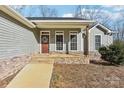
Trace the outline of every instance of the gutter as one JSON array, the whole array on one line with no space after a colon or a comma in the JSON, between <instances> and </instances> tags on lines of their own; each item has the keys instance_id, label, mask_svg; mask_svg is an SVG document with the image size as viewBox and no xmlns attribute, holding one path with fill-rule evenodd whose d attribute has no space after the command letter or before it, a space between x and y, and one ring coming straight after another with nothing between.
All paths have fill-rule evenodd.
<instances>
[{"instance_id":1,"label":"gutter","mask_svg":"<svg viewBox=\"0 0 124 93\"><path fill-rule=\"evenodd\" d=\"M19 21L23 24L31 28L35 28L36 26L31 22L27 19L21 15L13 9L11 7L3 5L1 5L0 8L0 10L7 14L15 19Z\"/></svg>"},{"instance_id":2,"label":"gutter","mask_svg":"<svg viewBox=\"0 0 124 93\"><path fill-rule=\"evenodd\" d=\"M62 23L66 22L70 23L71 22L84 23L95 23L95 21L93 20L29 20L32 22L40 22L44 23L49 22L50 23L55 22Z\"/></svg>"}]
</instances>

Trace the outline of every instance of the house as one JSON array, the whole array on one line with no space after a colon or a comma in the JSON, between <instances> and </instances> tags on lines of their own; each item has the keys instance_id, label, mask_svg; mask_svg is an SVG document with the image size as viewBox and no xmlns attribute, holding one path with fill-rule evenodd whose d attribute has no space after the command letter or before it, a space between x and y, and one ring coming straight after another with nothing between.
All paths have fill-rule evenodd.
<instances>
[{"instance_id":1,"label":"house","mask_svg":"<svg viewBox=\"0 0 124 93\"><path fill-rule=\"evenodd\" d=\"M101 24L97 23L99 24L92 25L96 22L92 20L88 20L80 18L74 18L50 17L30 17L26 18L21 15L14 10L7 6L0 6L0 58L12 57L16 56L32 54L37 53L79 53L88 55L88 54L97 52L98 48L102 46L103 45L108 45L112 44L113 40L112 31Z\"/></svg>"},{"instance_id":2,"label":"house","mask_svg":"<svg viewBox=\"0 0 124 93\"><path fill-rule=\"evenodd\" d=\"M108 46L113 43L113 34L114 34L116 33L112 32L113 31L109 29L103 25L99 23L95 23L97 24L91 26L89 29L89 48L90 54L98 53L98 51L99 47L104 46Z\"/></svg>"}]
</instances>

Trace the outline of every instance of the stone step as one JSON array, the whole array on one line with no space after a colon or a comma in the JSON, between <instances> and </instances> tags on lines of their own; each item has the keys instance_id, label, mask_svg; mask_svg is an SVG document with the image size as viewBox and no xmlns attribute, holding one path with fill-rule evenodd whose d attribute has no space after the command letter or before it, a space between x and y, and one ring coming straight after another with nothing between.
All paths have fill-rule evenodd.
<instances>
[{"instance_id":1,"label":"stone step","mask_svg":"<svg viewBox=\"0 0 124 93\"><path fill-rule=\"evenodd\" d=\"M79 56L52 56L48 57L44 56L34 56L31 58L79 58Z\"/></svg>"},{"instance_id":2,"label":"stone step","mask_svg":"<svg viewBox=\"0 0 124 93\"><path fill-rule=\"evenodd\" d=\"M33 59L29 62L35 61L33 62L38 61L50 61L54 59Z\"/></svg>"}]
</instances>

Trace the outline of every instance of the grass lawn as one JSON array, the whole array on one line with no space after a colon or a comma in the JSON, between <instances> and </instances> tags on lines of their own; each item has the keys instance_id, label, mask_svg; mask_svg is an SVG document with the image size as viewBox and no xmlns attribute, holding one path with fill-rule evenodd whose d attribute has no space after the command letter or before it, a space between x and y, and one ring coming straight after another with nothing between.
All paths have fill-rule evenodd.
<instances>
[{"instance_id":1,"label":"grass lawn","mask_svg":"<svg viewBox=\"0 0 124 93\"><path fill-rule=\"evenodd\" d=\"M118 66L120 67L108 65L95 64L91 63L92 64L54 64L54 66L51 80L50 85L51 88L95 88L100 87L104 88L107 87L105 88L114 87L124 87L124 66Z\"/></svg>"}]
</instances>

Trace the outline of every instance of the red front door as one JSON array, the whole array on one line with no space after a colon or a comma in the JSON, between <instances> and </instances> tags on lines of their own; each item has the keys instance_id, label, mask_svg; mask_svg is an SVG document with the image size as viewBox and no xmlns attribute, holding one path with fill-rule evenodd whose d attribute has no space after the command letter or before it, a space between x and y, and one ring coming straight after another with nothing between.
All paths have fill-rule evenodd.
<instances>
[{"instance_id":1,"label":"red front door","mask_svg":"<svg viewBox=\"0 0 124 93\"><path fill-rule=\"evenodd\" d=\"M41 47L42 49L42 53L48 53L49 51L49 35L43 35L42 34L41 39L42 43L41 41L42 45Z\"/></svg>"}]
</instances>

